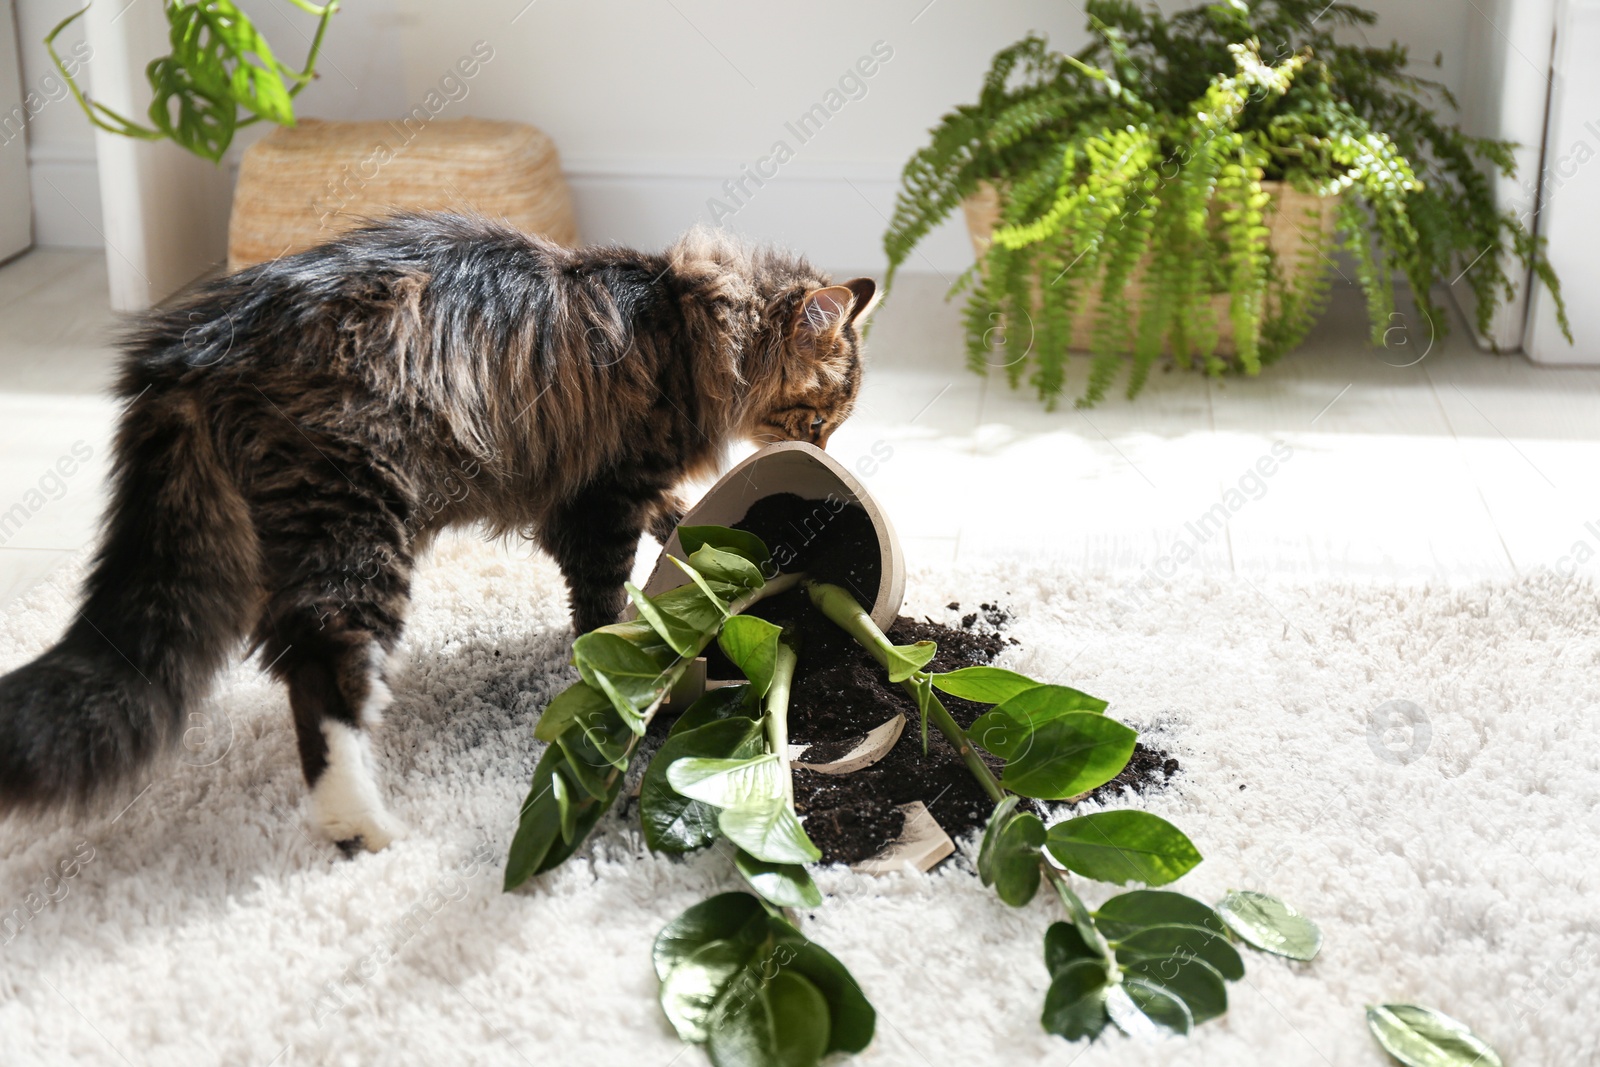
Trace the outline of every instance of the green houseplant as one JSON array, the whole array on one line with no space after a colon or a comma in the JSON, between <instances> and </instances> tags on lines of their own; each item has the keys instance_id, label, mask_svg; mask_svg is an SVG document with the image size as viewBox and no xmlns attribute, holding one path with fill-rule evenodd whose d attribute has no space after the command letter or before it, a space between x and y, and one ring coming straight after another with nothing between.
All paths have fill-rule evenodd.
<instances>
[{"instance_id":1,"label":"green houseplant","mask_svg":"<svg viewBox=\"0 0 1600 1067\"><path fill-rule=\"evenodd\" d=\"M278 59L264 36L231 0L203 0L187 3L165 0L163 9L172 51L149 62L145 73L154 95L147 113L150 125L143 125L86 96L53 47L57 37L88 10L86 6L56 25L44 42L55 65L93 125L108 132L142 140L170 140L200 157L219 163L238 129L265 119L283 125L294 125L293 98L315 78L315 65L329 21L339 8L338 0L316 5L304 0L289 0L294 6L319 19L302 68L297 70Z\"/></svg>"},{"instance_id":2,"label":"green houseplant","mask_svg":"<svg viewBox=\"0 0 1600 1067\"><path fill-rule=\"evenodd\" d=\"M1371 25L1376 16L1355 6L1318 0L1236 0L1199 6L1168 17L1122 0L1087 0L1092 43L1073 56L1055 52L1033 34L996 54L976 102L949 113L904 168L901 191L884 241L892 274L933 227L974 196L999 198L992 242L952 291L965 291L968 363L978 372L1003 361L1013 387L1026 379L1052 407L1065 388L1065 352L1086 342L1095 356L1079 405L1100 401L1126 363L1128 396L1136 395L1162 354L1211 374L1255 373L1304 339L1326 297L1335 244L1354 259L1377 345L1394 312L1394 274L1403 274L1422 315L1441 333L1447 321L1430 292L1436 282L1461 277L1474 291L1480 330L1514 290L1508 260L1536 273L1562 306L1557 280L1536 239L1512 213L1497 211L1483 165L1512 174L1511 144L1468 136L1435 116L1433 99L1456 106L1446 88L1409 72L1406 48L1340 43L1338 27ZM1312 205L1291 248L1269 239L1282 200L1297 195Z\"/></svg>"},{"instance_id":3,"label":"green houseplant","mask_svg":"<svg viewBox=\"0 0 1600 1067\"><path fill-rule=\"evenodd\" d=\"M662 1012L683 1041L704 1045L714 1067L813 1067L833 1052L862 1052L875 1034L876 1010L843 963L804 934L793 911L821 906L824 899L806 867L822 858L796 814L788 762L787 712L799 649L788 628L742 613L760 601L800 585L812 607L855 639L918 704L925 749L930 725L946 737L996 805L977 858L978 873L1006 905L1024 907L1047 881L1066 915L1044 933L1043 957L1051 981L1039 1021L1045 1030L1073 1040L1097 1037L1111 1026L1143 1038L1183 1033L1227 1010L1226 984L1244 977L1238 943L1303 961L1316 956L1321 938L1314 924L1271 896L1235 892L1213 907L1178 893L1141 888L1114 896L1092 912L1079 897L1071 879L1164 887L1201 862L1199 851L1177 827L1145 811L1112 809L1047 826L1022 803L1073 798L1114 779L1132 756L1137 732L1105 714L1106 701L994 667L969 667L939 674L926 669L937 650L931 641L894 646L847 589L781 571L764 542L750 534L717 526L680 526L689 583L654 597L627 586L639 617L578 637L572 653L580 679L552 700L534 729L549 744L536 767L506 864L504 888L513 890L570 859L620 795L647 728L695 656L714 641L748 681L708 692L679 716L639 780L639 816L646 844L656 853L687 854L723 842L749 889L715 894L669 921L652 946ZM964 732L942 703L939 692L994 706ZM978 747L1005 761L998 778L978 755Z\"/></svg>"}]
</instances>

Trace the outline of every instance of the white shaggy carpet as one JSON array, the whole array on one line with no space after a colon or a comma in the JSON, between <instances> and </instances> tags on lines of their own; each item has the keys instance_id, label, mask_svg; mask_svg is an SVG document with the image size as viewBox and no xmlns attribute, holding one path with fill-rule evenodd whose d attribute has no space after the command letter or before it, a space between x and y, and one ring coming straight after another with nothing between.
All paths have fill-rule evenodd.
<instances>
[{"instance_id":1,"label":"white shaggy carpet","mask_svg":"<svg viewBox=\"0 0 1600 1067\"><path fill-rule=\"evenodd\" d=\"M1283 895L1322 924L1326 948L1311 966L1247 953L1248 979L1231 987L1231 1011L1190 1038L1147 1048L1113 1033L1086 1050L1041 1033L1042 934L1058 907L1043 896L1023 911L1003 907L958 860L925 877L820 876L829 899L803 927L848 964L880 1012L879 1034L861 1064L1383 1064L1361 1012L1372 1001L1417 1001L1467 1020L1513 1064L1582 1064L1600 1059L1600 668L1600 606L1592 589L1542 580L1457 590L1257 586L1197 579L1119 606L1116 588L1044 570L966 563L957 571L914 572L909 608L946 619L945 603L997 600L1017 611L1008 666L1095 692L1180 759L1185 769L1165 793L1132 799L1184 827L1207 860L1175 887L1211 901L1233 886ZM304 832L304 797L284 695L251 668L230 673L190 737L199 754L160 770L126 812L76 824L0 825L0 914L27 918L0 931L0 1062L7 1064L698 1064L704 1054L682 1049L657 1009L649 946L658 927L690 903L741 884L727 859L712 853L681 861L651 858L631 823L611 818L584 854L522 893L500 893L501 861L537 750L530 731L538 707L569 680L563 597L553 566L463 539L441 546L420 579L409 654L380 750L384 788L412 835L386 852L348 861ZM52 641L69 616L63 593L44 587L0 617L0 671L18 665ZM1410 763L1381 758L1369 735L1370 712L1393 698L1424 708L1431 737Z\"/></svg>"}]
</instances>

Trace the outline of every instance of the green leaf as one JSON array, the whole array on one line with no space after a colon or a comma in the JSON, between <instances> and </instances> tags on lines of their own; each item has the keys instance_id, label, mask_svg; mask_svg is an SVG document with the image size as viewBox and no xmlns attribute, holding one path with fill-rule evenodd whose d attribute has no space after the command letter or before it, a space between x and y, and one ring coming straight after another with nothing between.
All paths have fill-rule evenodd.
<instances>
[{"instance_id":1,"label":"green leaf","mask_svg":"<svg viewBox=\"0 0 1600 1067\"><path fill-rule=\"evenodd\" d=\"M924 675L913 679L915 697L919 710L921 744L924 755L928 753L929 737L929 722L932 709L937 698L929 677Z\"/></svg>"},{"instance_id":2,"label":"green leaf","mask_svg":"<svg viewBox=\"0 0 1600 1067\"><path fill-rule=\"evenodd\" d=\"M556 841L562 835L563 821L561 804L555 793L553 783L557 766L565 760L558 747L552 745L545 750L535 770L529 793L521 809L518 828L509 851L503 889L508 891L520 885L535 874Z\"/></svg>"},{"instance_id":3,"label":"green leaf","mask_svg":"<svg viewBox=\"0 0 1600 1067\"><path fill-rule=\"evenodd\" d=\"M153 88L153 97L147 113L152 125L185 149L214 162L219 162L234 137L237 125L237 104L224 93L207 92L173 56L158 58L146 67L146 75ZM178 114L175 122L172 117L172 107L176 102Z\"/></svg>"},{"instance_id":4,"label":"green leaf","mask_svg":"<svg viewBox=\"0 0 1600 1067\"><path fill-rule=\"evenodd\" d=\"M570 784L578 787L590 797L602 798L612 789L610 777L617 769L615 763L599 748L590 742L590 735L580 728L574 726L563 733L556 743L565 757L562 769ZM623 733L631 737L624 726ZM628 765L625 759L622 766ZM617 718L613 710L612 717Z\"/></svg>"},{"instance_id":5,"label":"green leaf","mask_svg":"<svg viewBox=\"0 0 1600 1067\"><path fill-rule=\"evenodd\" d=\"M937 647L934 642L925 640L909 645L890 646L887 650L887 661L886 666L889 681L897 684L908 679L922 669L937 654Z\"/></svg>"},{"instance_id":6,"label":"green leaf","mask_svg":"<svg viewBox=\"0 0 1600 1067\"><path fill-rule=\"evenodd\" d=\"M266 40L240 10L227 0L208 0L195 6L219 52L233 65L228 80L230 95L241 106L276 123L288 125L294 121L291 99L280 75L286 69L275 58ZM259 67L249 61L252 55L260 60Z\"/></svg>"},{"instance_id":7,"label":"green leaf","mask_svg":"<svg viewBox=\"0 0 1600 1067\"><path fill-rule=\"evenodd\" d=\"M771 863L758 859L742 850L737 850L734 859L737 868L755 890L765 899L778 907L793 908L813 908L822 905L822 895L804 866L796 864Z\"/></svg>"},{"instance_id":8,"label":"green leaf","mask_svg":"<svg viewBox=\"0 0 1600 1067\"><path fill-rule=\"evenodd\" d=\"M1163 958L1196 957L1202 959L1215 968L1222 977L1234 981L1242 979L1245 973L1242 959L1224 935L1202 927L1179 924L1164 924L1141 929L1116 941L1116 953L1119 960L1141 956Z\"/></svg>"},{"instance_id":9,"label":"green leaf","mask_svg":"<svg viewBox=\"0 0 1600 1067\"><path fill-rule=\"evenodd\" d=\"M1125 809L1080 816L1049 828L1046 846L1057 861L1069 869L1095 880L1124 884L1135 881L1158 887L1175 880L1198 864L1202 858L1190 840L1181 831L1160 817L1137 810Z\"/></svg>"},{"instance_id":10,"label":"green leaf","mask_svg":"<svg viewBox=\"0 0 1600 1067\"><path fill-rule=\"evenodd\" d=\"M1015 812L1016 797L1008 797L1000 802L987 825L978 858L978 868L983 885L993 885L999 897L1010 906L1020 907L1029 903L1037 891L1041 877L1041 849L1047 837L1043 822L1033 813Z\"/></svg>"},{"instance_id":11,"label":"green leaf","mask_svg":"<svg viewBox=\"0 0 1600 1067\"><path fill-rule=\"evenodd\" d=\"M1410 1067L1503 1067L1501 1058L1490 1045L1458 1020L1435 1010L1408 1004L1387 1004L1368 1007L1366 1012L1369 1028L1379 1043L1393 1058Z\"/></svg>"},{"instance_id":12,"label":"green leaf","mask_svg":"<svg viewBox=\"0 0 1600 1067\"><path fill-rule=\"evenodd\" d=\"M973 666L933 675L932 682L939 690L956 697L982 703L999 704L1025 690L1036 687L1041 684L1023 675L1004 669L986 666Z\"/></svg>"},{"instance_id":13,"label":"green leaf","mask_svg":"<svg viewBox=\"0 0 1600 1067\"><path fill-rule=\"evenodd\" d=\"M608 702L606 707L580 714L566 733L582 735L584 755L593 757L593 765L598 767L601 760L618 770L625 770L631 761L636 737L631 728Z\"/></svg>"},{"instance_id":14,"label":"green leaf","mask_svg":"<svg viewBox=\"0 0 1600 1067\"><path fill-rule=\"evenodd\" d=\"M1050 720L1034 728L1031 737L1021 742L1021 751L1009 759L1002 777L1002 785L1022 795L1044 799L1064 799L1084 793L1110 781L1125 767L1133 752L1138 733L1117 721L1096 713L1074 712Z\"/></svg>"},{"instance_id":15,"label":"green leaf","mask_svg":"<svg viewBox=\"0 0 1600 1067\"><path fill-rule=\"evenodd\" d=\"M793 952L785 966L811 981L827 1001L831 1023L827 1051L861 1052L870 1044L875 1028L876 1012L846 967L829 952L789 927L793 934L779 933L780 947L786 947ZM772 924L776 929L783 920L773 919Z\"/></svg>"},{"instance_id":16,"label":"green leaf","mask_svg":"<svg viewBox=\"0 0 1600 1067\"><path fill-rule=\"evenodd\" d=\"M687 909L660 931L654 944L653 958L658 978L664 979L671 970L702 946L716 940L735 940L748 943L753 947L766 938L768 913L755 896L745 892L729 892L714 896Z\"/></svg>"},{"instance_id":17,"label":"green leaf","mask_svg":"<svg viewBox=\"0 0 1600 1067\"><path fill-rule=\"evenodd\" d=\"M1053 976L1065 968L1084 961L1095 962L1104 973L1106 960L1100 953L1086 942L1080 932L1072 923L1057 921L1047 929L1044 941L1045 962L1048 972Z\"/></svg>"},{"instance_id":18,"label":"green leaf","mask_svg":"<svg viewBox=\"0 0 1600 1067\"><path fill-rule=\"evenodd\" d=\"M1182 1000L1188 1009L1194 1026L1222 1015L1227 1011L1227 994L1224 979L1209 963L1197 957L1179 955L1165 958L1141 957L1119 962L1125 975L1138 977Z\"/></svg>"},{"instance_id":19,"label":"green leaf","mask_svg":"<svg viewBox=\"0 0 1600 1067\"><path fill-rule=\"evenodd\" d=\"M742 557L759 569L765 570L771 561L770 551L762 539L751 533L726 527L707 525L679 526L677 530L680 543L685 553L691 556L703 546L707 546Z\"/></svg>"},{"instance_id":20,"label":"green leaf","mask_svg":"<svg viewBox=\"0 0 1600 1067\"><path fill-rule=\"evenodd\" d=\"M1054 972L1044 1003L1041 1024L1046 1031L1072 1041L1099 1036L1107 1021L1106 1001L1109 989L1105 967L1101 962L1079 961ZM1057 926L1071 927L1059 922Z\"/></svg>"},{"instance_id":21,"label":"green leaf","mask_svg":"<svg viewBox=\"0 0 1600 1067\"><path fill-rule=\"evenodd\" d=\"M746 676L758 695L765 696L772 682L778 645L782 632L782 628L764 619L749 615L739 615L727 620L718 637L718 645L727 656Z\"/></svg>"},{"instance_id":22,"label":"green leaf","mask_svg":"<svg viewBox=\"0 0 1600 1067\"><path fill-rule=\"evenodd\" d=\"M1067 914L1074 929L1083 945L1095 952L1109 962L1115 955L1097 927L1094 919L1082 901L1068 885L1065 878L1051 878L1050 882Z\"/></svg>"},{"instance_id":23,"label":"green leaf","mask_svg":"<svg viewBox=\"0 0 1600 1067\"><path fill-rule=\"evenodd\" d=\"M685 573L704 598L704 602L717 608L723 618L728 618L729 604L710 584L704 576L686 562L670 554L665 557Z\"/></svg>"},{"instance_id":24,"label":"green leaf","mask_svg":"<svg viewBox=\"0 0 1600 1067\"><path fill-rule=\"evenodd\" d=\"M663 610L660 605L631 582L625 582L624 587L639 614L661 638L670 647L681 656L693 656L699 652L701 631L697 628Z\"/></svg>"},{"instance_id":25,"label":"green leaf","mask_svg":"<svg viewBox=\"0 0 1600 1067\"><path fill-rule=\"evenodd\" d=\"M984 885L991 885L994 860L994 852L999 843L1000 832L1009 821L1015 812L1021 798L1014 795L1006 795L996 804L986 825L977 860L977 867Z\"/></svg>"},{"instance_id":26,"label":"green leaf","mask_svg":"<svg viewBox=\"0 0 1600 1067\"><path fill-rule=\"evenodd\" d=\"M997 709L1008 714L1019 723L1036 726L1060 716L1078 712L1103 713L1108 703L1072 688L1058 685L1036 685L1016 694L999 704Z\"/></svg>"},{"instance_id":27,"label":"green leaf","mask_svg":"<svg viewBox=\"0 0 1600 1067\"><path fill-rule=\"evenodd\" d=\"M1193 1018L1187 1006L1180 997L1141 978L1132 977L1107 992L1106 1003L1107 1014L1117 1026L1132 1037L1150 1040L1170 1034L1181 1035L1189 1033L1193 1026Z\"/></svg>"},{"instance_id":28,"label":"green leaf","mask_svg":"<svg viewBox=\"0 0 1600 1067\"><path fill-rule=\"evenodd\" d=\"M728 617L728 605L718 595L692 583L664 591L652 598L658 608L695 632L697 645L703 647L704 642L710 638ZM615 628L620 634L624 626L645 627L653 640L660 640L652 627L642 620L633 620L629 623L617 624ZM662 648L648 650L664 654L669 647L662 641ZM637 642L644 648L645 642Z\"/></svg>"},{"instance_id":29,"label":"green leaf","mask_svg":"<svg viewBox=\"0 0 1600 1067\"><path fill-rule=\"evenodd\" d=\"M759 719L762 713L759 699L748 684L741 684L719 686L709 690L689 707L672 725L668 735L687 732L716 721L737 718Z\"/></svg>"},{"instance_id":30,"label":"green leaf","mask_svg":"<svg viewBox=\"0 0 1600 1067\"><path fill-rule=\"evenodd\" d=\"M971 738L987 750L1008 760L1014 759L1025 751L1032 732L1050 721L1070 715L1084 713L1101 714L1107 703L1067 687L1041 684L1020 692L978 718L968 732Z\"/></svg>"},{"instance_id":31,"label":"green leaf","mask_svg":"<svg viewBox=\"0 0 1600 1067\"><path fill-rule=\"evenodd\" d=\"M1008 760L1025 751L1032 730L998 709L992 709L976 719L966 732L970 741L995 755Z\"/></svg>"},{"instance_id":32,"label":"green leaf","mask_svg":"<svg viewBox=\"0 0 1600 1067\"><path fill-rule=\"evenodd\" d=\"M728 940L714 940L697 948L685 959L673 966L663 979L659 997L662 1009L682 1040L695 1043L707 1041L713 1027L722 1023L720 1015L713 1019L717 1003L731 983L743 973L755 955L755 946Z\"/></svg>"},{"instance_id":33,"label":"green leaf","mask_svg":"<svg viewBox=\"0 0 1600 1067\"><path fill-rule=\"evenodd\" d=\"M672 661L663 662L615 634L597 630L579 637L573 645L574 661L584 681L604 693L624 720L637 735L644 733L643 713L666 693L669 683L667 673Z\"/></svg>"},{"instance_id":34,"label":"green leaf","mask_svg":"<svg viewBox=\"0 0 1600 1067\"><path fill-rule=\"evenodd\" d=\"M807 979L790 971L783 970L747 995L732 988L718 1006L718 1017L709 1034L706 1051L715 1067L816 1067L827 1047L829 1024L827 1004L820 991Z\"/></svg>"},{"instance_id":35,"label":"green leaf","mask_svg":"<svg viewBox=\"0 0 1600 1067\"><path fill-rule=\"evenodd\" d=\"M576 813L565 782L564 774L558 769L551 781L552 791L559 809L562 835L564 840L570 842L575 834L576 826Z\"/></svg>"},{"instance_id":36,"label":"green leaf","mask_svg":"<svg viewBox=\"0 0 1600 1067\"><path fill-rule=\"evenodd\" d=\"M621 791L624 781L623 775L617 775L609 791L602 798L586 797L577 799L574 808L574 824L571 838L554 841L533 873L538 874L551 870L563 863L586 841L593 828L610 809Z\"/></svg>"},{"instance_id":37,"label":"green leaf","mask_svg":"<svg viewBox=\"0 0 1600 1067\"><path fill-rule=\"evenodd\" d=\"M736 598L765 584L765 579L758 567L742 556L706 545L691 554L688 562L719 595L729 598Z\"/></svg>"},{"instance_id":38,"label":"green leaf","mask_svg":"<svg viewBox=\"0 0 1600 1067\"><path fill-rule=\"evenodd\" d=\"M807 864L820 860L821 853L807 835L785 795L763 804L728 808L719 813L718 824L720 831L737 845L757 858L773 863Z\"/></svg>"},{"instance_id":39,"label":"green leaf","mask_svg":"<svg viewBox=\"0 0 1600 1067\"><path fill-rule=\"evenodd\" d=\"M787 802L787 786L784 769L777 755L768 753L745 759L715 758L683 758L667 766L667 778L672 787L684 796L722 808L746 807L775 800Z\"/></svg>"},{"instance_id":40,"label":"green leaf","mask_svg":"<svg viewBox=\"0 0 1600 1067\"><path fill-rule=\"evenodd\" d=\"M1116 939L1146 927L1176 923L1202 927L1220 933L1224 932L1222 921L1210 907L1195 899L1175 892L1156 890L1135 890L1107 899L1095 913L1096 925L1109 938Z\"/></svg>"},{"instance_id":41,"label":"green leaf","mask_svg":"<svg viewBox=\"0 0 1600 1067\"><path fill-rule=\"evenodd\" d=\"M691 757L741 759L759 754L765 742L761 723L748 718L736 717L709 722L693 730L671 733L647 768L640 787L640 810L641 826L647 846L654 851L677 853L691 851L711 843L717 837L716 808L678 793L670 784L666 770L678 759Z\"/></svg>"},{"instance_id":42,"label":"green leaf","mask_svg":"<svg viewBox=\"0 0 1600 1067\"><path fill-rule=\"evenodd\" d=\"M1322 936L1317 924L1302 915L1288 903L1269 895L1251 891L1235 891L1228 894L1217 906L1217 912L1230 929L1245 942L1263 951L1302 961L1313 960L1321 949Z\"/></svg>"},{"instance_id":43,"label":"green leaf","mask_svg":"<svg viewBox=\"0 0 1600 1067\"><path fill-rule=\"evenodd\" d=\"M534 735L537 739L547 742L554 742L564 730L577 721L586 720L588 716L613 711L609 700L603 693L580 681L565 689L549 702L535 726Z\"/></svg>"}]
</instances>

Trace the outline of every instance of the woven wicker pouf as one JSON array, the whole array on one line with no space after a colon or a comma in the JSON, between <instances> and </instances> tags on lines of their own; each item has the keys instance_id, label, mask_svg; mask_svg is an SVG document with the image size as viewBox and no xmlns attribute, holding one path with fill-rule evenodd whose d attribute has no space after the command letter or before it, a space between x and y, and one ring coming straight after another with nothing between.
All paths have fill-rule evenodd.
<instances>
[{"instance_id":1,"label":"woven wicker pouf","mask_svg":"<svg viewBox=\"0 0 1600 1067\"><path fill-rule=\"evenodd\" d=\"M393 210L474 212L569 246L578 240L570 196L553 142L536 128L517 123L466 118L428 121L327 122L303 118L295 127L281 127L243 153L229 228L229 270L235 270L321 244L340 233Z\"/></svg>"}]
</instances>

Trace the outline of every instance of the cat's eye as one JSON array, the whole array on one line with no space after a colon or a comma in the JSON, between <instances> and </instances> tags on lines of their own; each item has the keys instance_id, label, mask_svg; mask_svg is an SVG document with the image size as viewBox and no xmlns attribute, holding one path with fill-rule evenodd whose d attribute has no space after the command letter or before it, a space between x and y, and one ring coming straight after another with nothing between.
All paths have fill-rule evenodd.
<instances>
[{"instance_id":1,"label":"cat's eye","mask_svg":"<svg viewBox=\"0 0 1600 1067\"><path fill-rule=\"evenodd\" d=\"M814 431L819 430L823 425L825 421L824 416L818 415L813 420L811 424L811 429Z\"/></svg>"}]
</instances>

